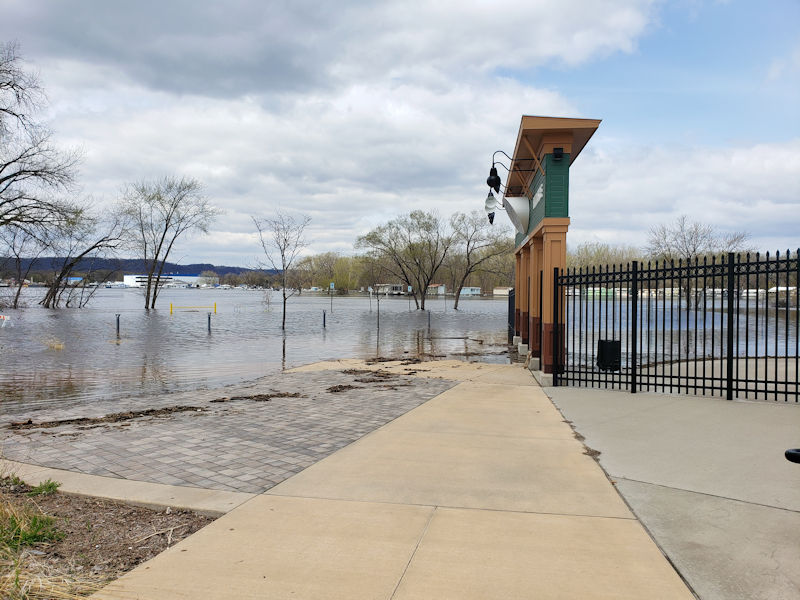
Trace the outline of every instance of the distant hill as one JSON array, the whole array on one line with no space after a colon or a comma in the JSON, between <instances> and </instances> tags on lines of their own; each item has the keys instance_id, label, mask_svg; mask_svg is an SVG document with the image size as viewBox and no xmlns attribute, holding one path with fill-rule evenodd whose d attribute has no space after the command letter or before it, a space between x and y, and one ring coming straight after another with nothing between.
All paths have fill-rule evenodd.
<instances>
[{"instance_id":1,"label":"distant hill","mask_svg":"<svg viewBox=\"0 0 800 600\"><path fill-rule=\"evenodd\" d=\"M80 262L75 270L80 273L90 270L98 270L119 271L119 280L123 274L141 274L145 272L144 262L140 259L102 259L89 257ZM215 265L208 263L186 264L178 264L166 262L163 273L187 275L197 275L205 271L212 271L221 276L231 273L238 274L249 272L255 270L242 267ZM40 257L36 259L23 259L23 271L33 262L31 272L52 272L63 262L63 258L55 257ZM8 269L13 263L13 259L7 259L0 257L0 265L5 265ZM264 270L269 273L274 273L274 270Z\"/></svg>"}]
</instances>

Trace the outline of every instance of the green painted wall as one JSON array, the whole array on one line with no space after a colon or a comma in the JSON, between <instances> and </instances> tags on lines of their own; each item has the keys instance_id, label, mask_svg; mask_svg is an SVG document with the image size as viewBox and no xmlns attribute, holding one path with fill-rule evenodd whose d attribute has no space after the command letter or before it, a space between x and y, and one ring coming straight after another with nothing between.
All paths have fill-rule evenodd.
<instances>
[{"instance_id":1,"label":"green painted wall","mask_svg":"<svg viewBox=\"0 0 800 600\"><path fill-rule=\"evenodd\" d=\"M561 161L554 161L552 153L544 156L543 164L546 174L544 185L544 201L538 203L536 207L531 209L527 235L531 234L544 217L569 217L569 154L565 153ZM541 172L536 172L528 197L530 202L543 178ZM517 241L518 245L525 236L519 235Z\"/></svg>"},{"instance_id":2,"label":"green painted wall","mask_svg":"<svg viewBox=\"0 0 800 600\"><path fill-rule=\"evenodd\" d=\"M544 166L547 175L545 186L545 196L546 200L545 217L569 217L569 211L568 195L569 191L569 154L565 153L561 161L555 161L552 154L545 155Z\"/></svg>"}]
</instances>

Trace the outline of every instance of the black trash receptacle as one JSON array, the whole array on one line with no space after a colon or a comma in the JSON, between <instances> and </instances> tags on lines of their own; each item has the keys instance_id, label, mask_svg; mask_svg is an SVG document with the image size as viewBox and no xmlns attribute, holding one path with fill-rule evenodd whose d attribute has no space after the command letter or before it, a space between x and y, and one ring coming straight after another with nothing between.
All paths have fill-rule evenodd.
<instances>
[{"instance_id":1,"label":"black trash receptacle","mask_svg":"<svg viewBox=\"0 0 800 600\"><path fill-rule=\"evenodd\" d=\"M597 365L600 370L605 371L620 371L621 367L621 341L617 340L598 340L597 357Z\"/></svg>"}]
</instances>

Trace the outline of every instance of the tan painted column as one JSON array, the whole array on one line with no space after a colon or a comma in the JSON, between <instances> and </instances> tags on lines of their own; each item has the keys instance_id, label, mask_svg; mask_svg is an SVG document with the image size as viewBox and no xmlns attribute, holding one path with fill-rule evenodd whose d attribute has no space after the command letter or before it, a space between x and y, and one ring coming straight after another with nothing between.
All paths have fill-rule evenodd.
<instances>
[{"instance_id":1,"label":"tan painted column","mask_svg":"<svg viewBox=\"0 0 800 600\"><path fill-rule=\"evenodd\" d=\"M532 238L531 257L531 265L530 269L531 277L531 310L529 328L530 345L529 346L533 357L540 357L541 348L540 347L541 320L540 309L540 273L542 269L543 251L543 240L541 234Z\"/></svg>"},{"instance_id":2,"label":"tan painted column","mask_svg":"<svg viewBox=\"0 0 800 600\"><path fill-rule=\"evenodd\" d=\"M547 373L553 373L553 336L555 328L553 321L554 268L561 270L566 269L566 236L569 224L569 218L554 218L543 220L541 227L543 244L543 266L542 339L541 358L542 370ZM559 363L563 365L564 355L564 293L561 289L561 296L558 300L560 314L558 318L560 325L558 332L559 342Z\"/></svg>"},{"instance_id":3,"label":"tan painted column","mask_svg":"<svg viewBox=\"0 0 800 600\"><path fill-rule=\"evenodd\" d=\"M524 344L528 344L529 294L529 275L530 253L528 245L521 247L520 289L522 292L520 296L521 322L521 330L520 335Z\"/></svg>"},{"instance_id":4,"label":"tan painted column","mask_svg":"<svg viewBox=\"0 0 800 600\"><path fill-rule=\"evenodd\" d=\"M514 327L514 335L519 337L521 330L521 286L522 288L521 279L521 252L517 252L515 255L515 304Z\"/></svg>"}]
</instances>

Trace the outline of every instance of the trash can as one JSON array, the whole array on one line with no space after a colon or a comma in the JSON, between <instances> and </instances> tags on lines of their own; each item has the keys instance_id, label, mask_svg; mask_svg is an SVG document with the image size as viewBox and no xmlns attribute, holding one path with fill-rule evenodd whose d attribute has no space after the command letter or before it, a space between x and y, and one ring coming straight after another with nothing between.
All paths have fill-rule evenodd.
<instances>
[{"instance_id":1,"label":"trash can","mask_svg":"<svg viewBox=\"0 0 800 600\"><path fill-rule=\"evenodd\" d=\"M605 371L620 371L621 367L621 340L598 340L597 357L597 365L600 370Z\"/></svg>"}]
</instances>

